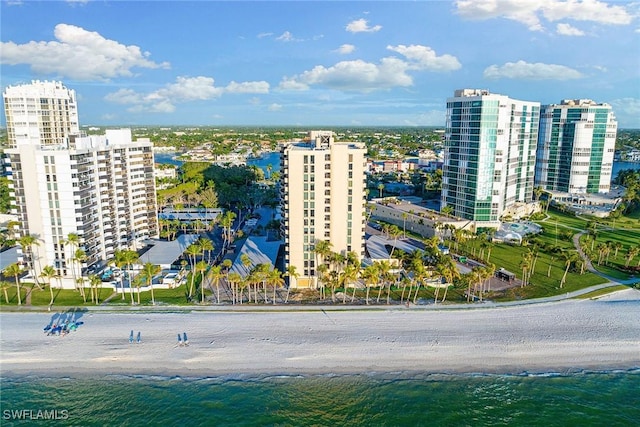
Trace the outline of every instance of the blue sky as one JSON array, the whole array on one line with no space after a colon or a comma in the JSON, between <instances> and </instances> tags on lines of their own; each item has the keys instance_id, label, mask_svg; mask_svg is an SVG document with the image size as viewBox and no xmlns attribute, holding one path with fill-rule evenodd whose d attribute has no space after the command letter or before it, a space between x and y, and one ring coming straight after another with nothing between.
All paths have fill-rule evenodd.
<instances>
[{"instance_id":1,"label":"blue sky","mask_svg":"<svg viewBox=\"0 0 640 427\"><path fill-rule=\"evenodd\" d=\"M585 0L515 0L397 1L252 1L1 1L0 6L0 70L2 87L36 80L60 80L78 93L80 121L84 125L181 125L420 126L443 125L446 99L458 88L482 88L518 99L554 103L566 98L588 98L612 104L621 127L640 128L640 2Z\"/></svg>"}]
</instances>

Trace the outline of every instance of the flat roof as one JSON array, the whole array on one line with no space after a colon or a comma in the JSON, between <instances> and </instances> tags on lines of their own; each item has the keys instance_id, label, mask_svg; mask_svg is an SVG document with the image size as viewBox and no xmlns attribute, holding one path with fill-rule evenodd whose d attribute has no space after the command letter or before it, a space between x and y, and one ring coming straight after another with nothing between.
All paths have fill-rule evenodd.
<instances>
[{"instance_id":1,"label":"flat roof","mask_svg":"<svg viewBox=\"0 0 640 427\"><path fill-rule=\"evenodd\" d=\"M166 241L155 239L151 239L148 241L153 246L140 257L140 262L150 262L155 265L171 265L175 260L179 258L189 245L195 242L200 236L199 234L182 234L172 241Z\"/></svg>"}]
</instances>

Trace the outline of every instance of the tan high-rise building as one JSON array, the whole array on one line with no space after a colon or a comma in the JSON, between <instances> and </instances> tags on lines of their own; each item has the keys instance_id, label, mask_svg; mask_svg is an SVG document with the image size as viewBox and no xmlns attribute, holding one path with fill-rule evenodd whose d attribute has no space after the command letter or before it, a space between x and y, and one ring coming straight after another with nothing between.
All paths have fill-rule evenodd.
<instances>
[{"instance_id":1,"label":"tan high-rise building","mask_svg":"<svg viewBox=\"0 0 640 427\"><path fill-rule=\"evenodd\" d=\"M299 278L290 280L290 287L295 288L313 288L318 285L317 258L314 245L321 241L329 241L333 252L345 255L349 252L355 253L360 260L364 257L364 240L366 195L365 160L366 149L363 143L343 142L335 142L333 132L327 131L311 131L308 138L302 141L288 143L283 149L281 157L281 205L283 220L283 231L285 238L285 269L293 265Z\"/></svg>"}]
</instances>

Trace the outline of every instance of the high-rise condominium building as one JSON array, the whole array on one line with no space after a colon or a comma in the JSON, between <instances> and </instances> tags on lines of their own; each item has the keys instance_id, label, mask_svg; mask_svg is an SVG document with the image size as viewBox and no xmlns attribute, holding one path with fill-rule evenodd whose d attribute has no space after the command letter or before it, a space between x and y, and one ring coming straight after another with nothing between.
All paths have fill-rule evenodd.
<instances>
[{"instance_id":1,"label":"high-rise condominium building","mask_svg":"<svg viewBox=\"0 0 640 427\"><path fill-rule=\"evenodd\" d=\"M517 202L531 201L533 192L535 155L540 107L539 103L516 100L484 90L463 89L455 91L454 97L448 99L447 104L443 177L443 187L441 199L442 208L450 207L454 215L481 223L496 223L505 209Z\"/></svg>"},{"instance_id":2,"label":"high-rise condominium building","mask_svg":"<svg viewBox=\"0 0 640 427\"><path fill-rule=\"evenodd\" d=\"M75 90L67 89L61 82L35 81L30 84L7 87L3 93L9 145L13 147L23 144L33 144L46 146L53 145L64 145L67 141L69 135L79 135L79 126Z\"/></svg>"},{"instance_id":3,"label":"high-rise condominium building","mask_svg":"<svg viewBox=\"0 0 640 427\"><path fill-rule=\"evenodd\" d=\"M140 248L145 239L158 236L154 174L153 145L149 140L132 141L130 129L108 130L104 136L82 136L64 131L52 143L47 135L41 140L30 126L30 137L24 140L18 135L14 107L21 111L25 107L7 99L15 93L41 93L36 103L26 102L27 115L44 113L41 105L65 104L60 94L68 93L67 104L75 103L73 93L60 84L34 82L19 91L14 87L5 92L6 115L15 119L11 122L7 119L9 134L16 135L16 143L6 151L10 164L10 173L21 235L31 235L37 238L37 243L29 253L23 255L36 278L45 266L50 265L56 269L64 287L75 287L74 279L80 276L80 267L112 259L116 250ZM44 98L48 87L56 87L55 98ZM57 124L47 121L47 126L62 128L66 122L66 118ZM70 242L69 235L77 235L77 242Z\"/></svg>"},{"instance_id":4,"label":"high-rise condominium building","mask_svg":"<svg viewBox=\"0 0 640 427\"><path fill-rule=\"evenodd\" d=\"M537 151L535 184L545 189L573 193L604 193L609 191L612 171L617 125L611 106L607 104L599 104L587 99L578 99L574 100L564 100L560 103L542 106Z\"/></svg>"},{"instance_id":5,"label":"high-rise condominium building","mask_svg":"<svg viewBox=\"0 0 640 427\"><path fill-rule=\"evenodd\" d=\"M354 252L360 260L364 255L365 208L366 203L365 156L366 151L364 144L349 142L336 142L331 131L311 131L307 140L290 143L283 148L281 155L281 206L283 218L283 230L285 238L285 267L294 266L299 277L291 279L290 286L297 288L316 287L318 274L316 260L315 245L321 241L329 241L332 251L345 255L349 252Z\"/></svg>"}]
</instances>

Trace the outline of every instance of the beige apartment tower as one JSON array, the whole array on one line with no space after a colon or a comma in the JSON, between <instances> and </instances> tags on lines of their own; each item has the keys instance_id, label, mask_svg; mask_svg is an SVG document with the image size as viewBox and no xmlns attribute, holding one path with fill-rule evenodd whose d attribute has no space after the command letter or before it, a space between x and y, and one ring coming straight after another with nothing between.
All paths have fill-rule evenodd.
<instances>
[{"instance_id":1,"label":"beige apartment tower","mask_svg":"<svg viewBox=\"0 0 640 427\"><path fill-rule=\"evenodd\" d=\"M361 260L364 256L364 241L366 194L365 159L366 149L362 143L342 142L335 142L333 131L311 131L305 140L288 143L281 151L281 205L285 242L284 269L294 266L298 278L290 278L290 288L314 288L318 286L315 244L321 241L329 241L332 251L345 255L349 252L355 253Z\"/></svg>"}]
</instances>

